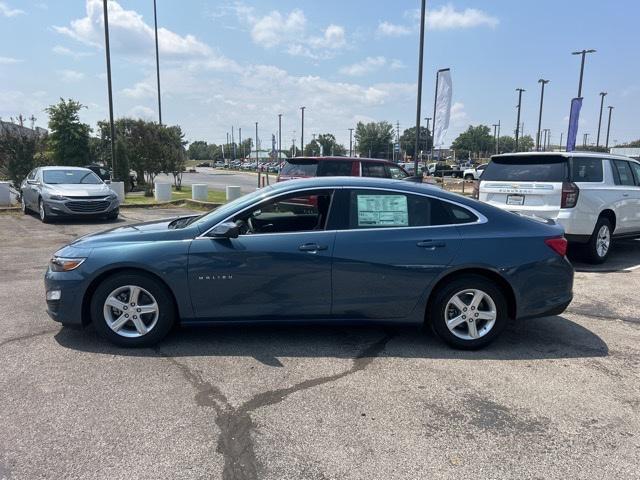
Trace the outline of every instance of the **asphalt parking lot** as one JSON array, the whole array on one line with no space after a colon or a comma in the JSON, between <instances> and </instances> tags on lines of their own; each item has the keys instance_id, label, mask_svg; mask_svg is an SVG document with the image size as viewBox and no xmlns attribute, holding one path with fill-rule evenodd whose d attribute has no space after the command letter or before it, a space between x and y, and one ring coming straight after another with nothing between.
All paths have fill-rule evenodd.
<instances>
[{"instance_id":1,"label":"asphalt parking lot","mask_svg":"<svg viewBox=\"0 0 640 480\"><path fill-rule=\"evenodd\" d=\"M66 329L51 321L45 313L43 274L51 253L77 236L118 224L94 222L42 225L35 217L4 213L0 221L0 479L71 478L351 479L512 478L640 478L640 267L640 241L620 242L605 267L576 264L575 300L563 315L513 323L501 338L484 351L469 352L452 351L427 332L395 327L227 327L179 329L155 349L119 350L96 337L91 328L81 331ZM177 215L180 209L126 209L119 224Z\"/></svg>"}]
</instances>

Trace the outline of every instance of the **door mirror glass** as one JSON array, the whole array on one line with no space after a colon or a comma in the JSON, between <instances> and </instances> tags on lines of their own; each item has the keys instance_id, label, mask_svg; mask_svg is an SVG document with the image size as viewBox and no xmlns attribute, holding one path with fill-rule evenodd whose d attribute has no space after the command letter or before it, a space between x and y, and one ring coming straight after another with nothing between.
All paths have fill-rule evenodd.
<instances>
[{"instance_id":1,"label":"door mirror glass","mask_svg":"<svg viewBox=\"0 0 640 480\"><path fill-rule=\"evenodd\" d=\"M239 235L239 229L238 225L234 222L224 222L214 227L209 233L208 236L214 238L237 238Z\"/></svg>"},{"instance_id":2,"label":"door mirror glass","mask_svg":"<svg viewBox=\"0 0 640 480\"><path fill-rule=\"evenodd\" d=\"M37 185L39 182L36 180L34 180L28 179L27 182L29 185Z\"/></svg>"}]
</instances>

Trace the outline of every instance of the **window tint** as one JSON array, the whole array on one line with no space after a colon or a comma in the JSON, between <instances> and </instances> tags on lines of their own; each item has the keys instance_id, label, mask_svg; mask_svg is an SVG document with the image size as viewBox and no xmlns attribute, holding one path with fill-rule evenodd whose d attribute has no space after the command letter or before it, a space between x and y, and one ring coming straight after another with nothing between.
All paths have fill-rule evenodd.
<instances>
[{"instance_id":1,"label":"window tint","mask_svg":"<svg viewBox=\"0 0 640 480\"><path fill-rule=\"evenodd\" d=\"M501 181L523 181L546 182L562 182L566 180L568 176L567 159L561 156L556 156L546 155L542 156L530 155L515 155L511 156L494 157L482 174L482 180Z\"/></svg>"},{"instance_id":2,"label":"window tint","mask_svg":"<svg viewBox=\"0 0 640 480\"><path fill-rule=\"evenodd\" d=\"M352 162L348 161L333 161L327 160L318 162L317 172L317 176L350 176L352 171Z\"/></svg>"},{"instance_id":3,"label":"window tint","mask_svg":"<svg viewBox=\"0 0 640 480\"><path fill-rule=\"evenodd\" d=\"M362 176L366 177L387 178L387 172L386 174L385 164L381 163L373 162L362 162Z\"/></svg>"},{"instance_id":4,"label":"window tint","mask_svg":"<svg viewBox=\"0 0 640 480\"><path fill-rule=\"evenodd\" d=\"M318 164L317 160L295 159L291 159L284 162L280 173L285 176L312 177L316 175Z\"/></svg>"},{"instance_id":5,"label":"window tint","mask_svg":"<svg viewBox=\"0 0 640 480\"><path fill-rule=\"evenodd\" d=\"M635 178L635 182L637 186L640 186L640 163L634 162L629 162Z\"/></svg>"},{"instance_id":6,"label":"window tint","mask_svg":"<svg viewBox=\"0 0 640 480\"><path fill-rule=\"evenodd\" d=\"M465 208L432 198L419 195L406 194L401 192L393 192L373 190L354 190L350 192L349 229L374 228L405 227L434 226L469 223L477 221L477 217Z\"/></svg>"},{"instance_id":7,"label":"window tint","mask_svg":"<svg viewBox=\"0 0 640 480\"><path fill-rule=\"evenodd\" d=\"M307 193L300 192L279 197L262 203L236 216L234 220L240 227L240 235L268 233L299 232L303 231L324 230L326 225L333 192L329 190L314 190Z\"/></svg>"},{"instance_id":8,"label":"window tint","mask_svg":"<svg viewBox=\"0 0 640 480\"><path fill-rule=\"evenodd\" d=\"M613 160L612 163L615 171L618 175L614 175L615 183L621 185L629 185L627 186L635 185L629 162L622 160Z\"/></svg>"},{"instance_id":9,"label":"window tint","mask_svg":"<svg viewBox=\"0 0 640 480\"><path fill-rule=\"evenodd\" d=\"M603 163L602 159L594 158L573 158L571 161L571 182L602 182L603 178L603 169L602 165Z\"/></svg>"}]
</instances>

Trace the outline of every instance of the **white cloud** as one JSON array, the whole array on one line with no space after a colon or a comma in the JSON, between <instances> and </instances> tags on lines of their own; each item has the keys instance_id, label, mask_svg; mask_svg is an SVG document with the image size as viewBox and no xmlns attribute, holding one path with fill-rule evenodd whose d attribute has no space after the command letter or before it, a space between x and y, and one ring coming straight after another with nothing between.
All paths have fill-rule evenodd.
<instances>
[{"instance_id":1,"label":"white cloud","mask_svg":"<svg viewBox=\"0 0 640 480\"><path fill-rule=\"evenodd\" d=\"M144 21L142 15L133 10L126 10L115 0L109 1L109 19L111 48L130 54L151 53L154 47L154 29ZM104 39L103 16L103 4L101 0L86 0L86 16L71 21L69 26L53 26L54 30L85 44L102 48ZM189 34L182 36L165 28L158 28L159 50L162 55L171 56L197 56L204 57L212 54L210 47L200 41L194 36Z\"/></svg>"},{"instance_id":2,"label":"white cloud","mask_svg":"<svg viewBox=\"0 0 640 480\"><path fill-rule=\"evenodd\" d=\"M6 2L2 1L0 1L0 15L7 17L12 17L26 13L24 10L11 8Z\"/></svg>"},{"instance_id":3,"label":"white cloud","mask_svg":"<svg viewBox=\"0 0 640 480\"><path fill-rule=\"evenodd\" d=\"M381 55L376 57L368 57L361 61L348 66L343 67L339 70L341 74L352 76L358 76L367 74L372 72L381 68L387 64L387 59Z\"/></svg>"},{"instance_id":4,"label":"white cloud","mask_svg":"<svg viewBox=\"0 0 640 480\"><path fill-rule=\"evenodd\" d=\"M122 92L125 96L136 99L150 98L155 96L157 90L146 82L138 82L132 87L123 89Z\"/></svg>"},{"instance_id":5,"label":"white cloud","mask_svg":"<svg viewBox=\"0 0 640 480\"><path fill-rule=\"evenodd\" d=\"M77 82L82 80L86 77L84 73L73 70L67 69L62 70L58 70L57 72L61 79L65 82Z\"/></svg>"},{"instance_id":6,"label":"white cloud","mask_svg":"<svg viewBox=\"0 0 640 480\"><path fill-rule=\"evenodd\" d=\"M440 30L467 28L471 28L481 26L496 27L499 22L498 18L492 16L480 10L472 8L468 8L463 11L459 11L449 4L441 7L435 10L429 10L426 17L426 28Z\"/></svg>"},{"instance_id":7,"label":"white cloud","mask_svg":"<svg viewBox=\"0 0 640 480\"><path fill-rule=\"evenodd\" d=\"M458 126L462 126L468 123L468 115L464 108L464 104L460 102L454 102L451 108L450 118L453 125Z\"/></svg>"},{"instance_id":8,"label":"white cloud","mask_svg":"<svg viewBox=\"0 0 640 480\"><path fill-rule=\"evenodd\" d=\"M14 64L24 62L22 61L24 60L11 57L8 57L0 56L0 65L4 64L5 65L10 64Z\"/></svg>"},{"instance_id":9,"label":"white cloud","mask_svg":"<svg viewBox=\"0 0 640 480\"><path fill-rule=\"evenodd\" d=\"M58 55L71 57L77 59L84 57L91 56L94 54L90 52L76 52L66 47L60 45L56 45L52 48L52 52Z\"/></svg>"},{"instance_id":10,"label":"white cloud","mask_svg":"<svg viewBox=\"0 0 640 480\"><path fill-rule=\"evenodd\" d=\"M300 8L284 14L279 11L275 10L263 16L258 16L254 13L254 9L241 4L236 4L235 13L240 20L249 25L251 37L254 43L265 48L283 47L285 52L294 56L304 56L315 59L325 59L334 56L335 52L347 46L346 32L343 26L330 24L322 31L322 35L313 35L308 33L308 23L304 13Z\"/></svg>"},{"instance_id":11,"label":"white cloud","mask_svg":"<svg viewBox=\"0 0 640 480\"><path fill-rule=\"evenodd\" d=\"M127 111L127 116L134 118L140 118L146 120L154 120L156 114L154 110L148 107L141 105L137 105Z\"/></svg>"},{"instance_id":12,"label":"white cloud","mask_svg":"<svg viewBox=\"0 0 640 480\"><path fill-rule=\"evenodd\" d=\"M380 22L377 28L377 33L384 36L390 36L394 37L408 35L412 33L412 28L407 27L403 25L393 24L387 21L382 21L384 22Z\"/></svg>"}]
</instances>

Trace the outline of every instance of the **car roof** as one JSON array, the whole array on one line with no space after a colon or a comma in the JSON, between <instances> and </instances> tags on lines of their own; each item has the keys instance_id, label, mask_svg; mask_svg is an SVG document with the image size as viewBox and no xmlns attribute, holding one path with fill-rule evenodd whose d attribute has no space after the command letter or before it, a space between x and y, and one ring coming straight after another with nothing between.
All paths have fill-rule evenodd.
<instances>
[{"instance_id":1,"label":"car roof","mask_svg":"<svg viewBox=\"0 0 640 480\"><path fill-rule=\"evenodd\" d=\"M577 151L567 152L561 151L563 152L524 152L506 153L492 156L491 158L511 157L513 156L518 157L541 156L539 157L552 156L560 156L568 158L577 156L584 157L606 158L628 160L634 160L633 158L622 155L611 154L602 152L584 151Z\"/></svg>"},{"instance_id":2,"label":"car roof","mask_svg":"<svg viewBox=\"0 0 640 480\"><path fill-rule=\"evenodd\" d=\"M320 157L308 156L299 156L301 157L286 158L285 161L307 160L312 161L329 161L327 160L336 161L366 161L382 163L397 165L395 164L397 163L388 161L388 160L372 158L357 157L339 156L324 156Z\"/></svg>"}]
</instances>

